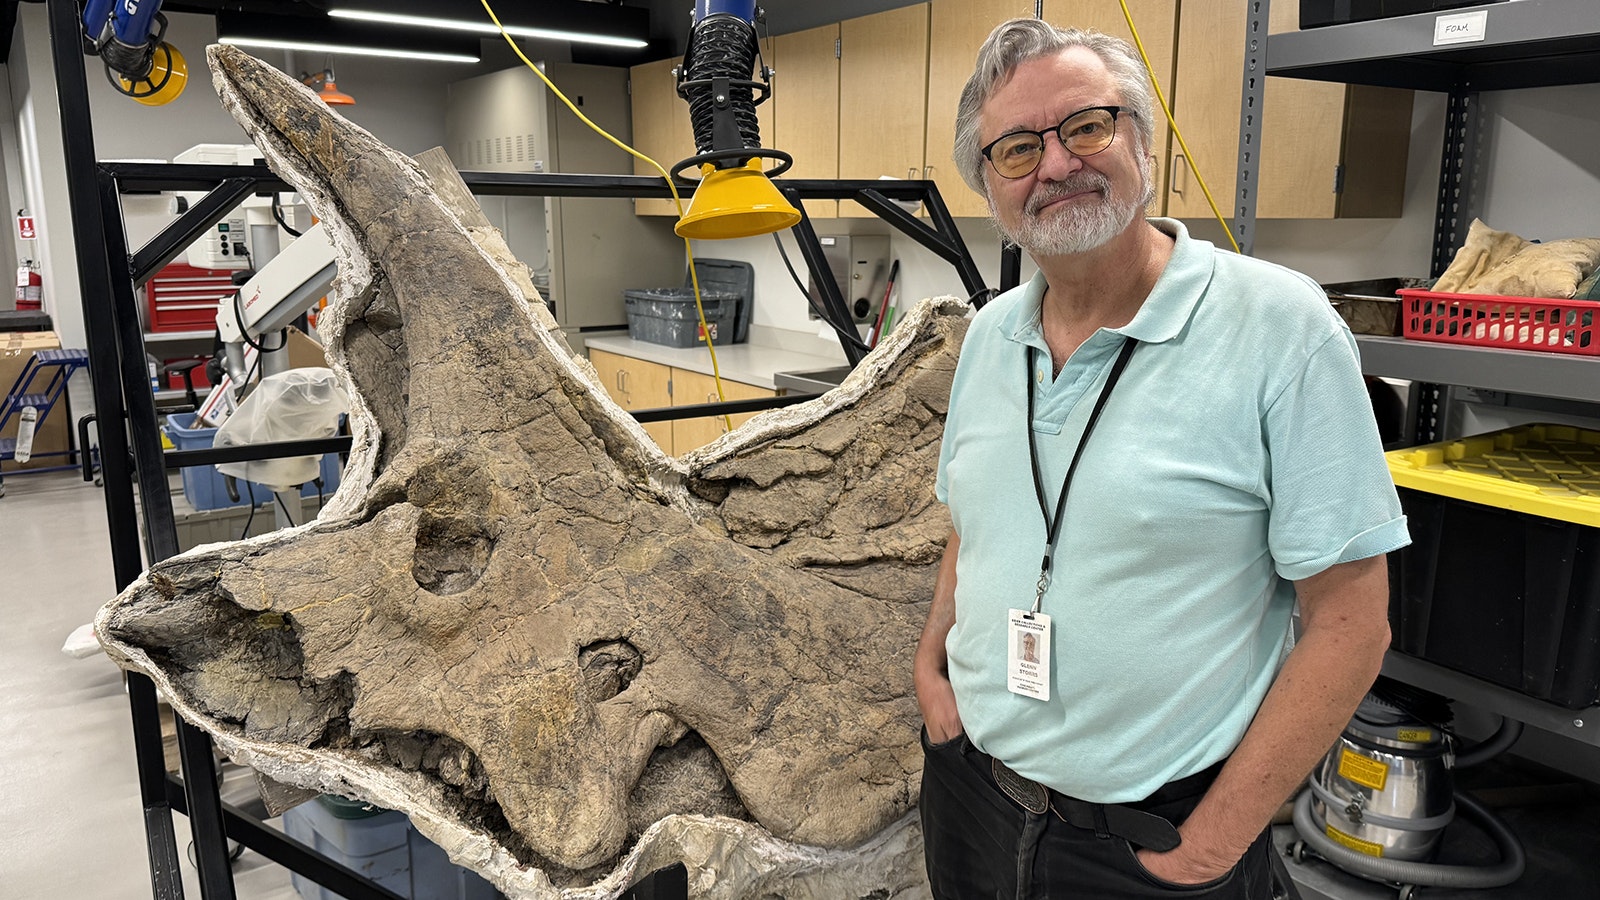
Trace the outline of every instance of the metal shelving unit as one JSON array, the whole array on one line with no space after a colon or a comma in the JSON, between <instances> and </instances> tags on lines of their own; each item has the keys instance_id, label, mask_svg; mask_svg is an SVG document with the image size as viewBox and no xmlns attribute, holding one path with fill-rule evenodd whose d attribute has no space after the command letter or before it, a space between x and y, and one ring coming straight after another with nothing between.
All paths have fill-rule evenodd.
<instances>
[{"instance_id":1,"label":"metal shelving unit","mask_svg":"<svg viewBox=\"0 0 1600 900\"><path fill-rule=\"evenodd\" d=\"M1594 0L1519 0L1474 7L1319 28L1271 36L1265 52L1267 75L1449 93L1432 261L1433 274L1442 273L1461 243L1475 193L1478 93L1486 91L1600 82L1600 9ZM1438 407L1451 385L1600 405L1600 358L1412 341L1391 337L1357 336L1365 374L1409 379L1418 384L1417 442L1441 439ZM1382 670L1390 676L1590 745L1600 746L1600 706L1576 712L1391 649ZM1481 13L1481 39L1459 43L1436 43L1437 20ZM1247 87L1254 74L1245 72Z\"/></svg>"},{"instance_id":2,"label":"metal shelving unit","mask_svg":"<svg viewBox=\"0 0 1600 900\"><path fill-rule=\"evenodd\" d=\"M1600 746L1600 706L1582 710L1567 709L1403 653L1391 650L1386 655L1382 670L1383 674L1409 684L1466 702L1481 709L1552 732L1588 745Z\"/></svg>"},{"instance_id":3,"label":"metal shelving unit","mask_svg":"<svg viewBox=\"0 0 1600 900\"><path fill-rule=\"evenodd\" d=\"M1396 337L1356 335L1364 373L1422 382L1454 385L1519 394L1600 403L1600 357L1540 353L1438 343L1412 341Z\"/></svg>"},{"instance_id":4,"label":"metal shelving unit","mask_svg":"<svg viewBox=\"0 0 1600 900\"><path fill-rule=\"evenodd\" d=\"M1519 0L1469 8L1383 19L1274 35L1268 40L1267 73L1274 76L1445 92L1463 87L1484 91L1595 82L1600 79L1600 12L1592 0ZM1435 24L1438 19L1478 11L1486 13L1483 41L1435 46Z\"/></svg>"}]
</instances>

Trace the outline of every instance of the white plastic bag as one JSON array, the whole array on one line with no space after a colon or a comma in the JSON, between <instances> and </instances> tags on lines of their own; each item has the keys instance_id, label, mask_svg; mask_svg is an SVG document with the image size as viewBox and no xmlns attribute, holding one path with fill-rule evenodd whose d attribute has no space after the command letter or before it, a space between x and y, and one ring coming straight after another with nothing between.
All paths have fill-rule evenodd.
<instances>
[{"instance_id":1,"label":"white plastic bag","mask_svg":"<svg viewBox=\"0 0 1600 900\"><path fill-rule=\"evenodd\" d=\"M213 445L218 448L281 441L318 439L337 435L339 415L349 412L349 400L330 368L294 368L265 378L218 430ZM285 491L314 480L319 474L320 456L312 456L218 464L217 468L222 474L262 484L274 491Z\"/></svg>"}]
</instances>

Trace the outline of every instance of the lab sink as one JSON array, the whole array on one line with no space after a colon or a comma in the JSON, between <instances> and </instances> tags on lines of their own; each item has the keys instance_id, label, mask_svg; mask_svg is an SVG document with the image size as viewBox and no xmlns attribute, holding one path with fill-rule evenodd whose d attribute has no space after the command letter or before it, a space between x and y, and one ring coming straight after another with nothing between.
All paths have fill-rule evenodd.
<instances>
[{"instance_id":1,"label":"lab sink","mask_svg":"<svg viewBox=\"0 0 1600 900\"><path fill-rule=\"evenodd\" d=\"M777 388L806 393L822 393L838 386L854 368L850 366L845 365L823 369L780 372L774 374L774 383Z\"/></svg>"}]
</instances>

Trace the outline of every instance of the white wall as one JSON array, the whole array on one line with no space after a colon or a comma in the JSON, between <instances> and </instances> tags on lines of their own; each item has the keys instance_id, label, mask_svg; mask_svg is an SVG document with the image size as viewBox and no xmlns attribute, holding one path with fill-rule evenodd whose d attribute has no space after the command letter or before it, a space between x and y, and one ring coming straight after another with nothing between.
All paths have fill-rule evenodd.
<instances>
[{"instance_id":1,"label":"white wall","mask_svg":"<svg viewBox=\"0 0 1600 900\"><path fill-rule=\"evenodd\" d=\"M9 89L10 79L9 66L0 65L0 194L9 203L10 198L23 196L22 167L20 157L21 150L17 137L16 121ZM31 259L33 254L32 242L19 240L11 225L6 224L11 239L0 239L0 272L9 273L15 269L19 259ZM0 310L14 309L14 295L9 291L0 291ZM0 210L0 217L8 220L17 207ZM24 251L19 258L18 251Z\"/></svg>"},{"instance_id":2,"label":"white wall","mask_svg":"<svg viewBox=\"0 0 1600 900\"><path fill-rule=\"evenodd\" d=\"M95 144L99 159L154 158L167 160L197 143L244 143L244 131L220 105L206 65L205 48L216 41L215 19L209 16L172 12L167 40L185 55L191 75L183 94L165 106L146 107L116 93L107 82L98 61L86 58ZM445 88L448 82L477 73L472 64L415 63L370 57L341 56L329 58L313 53L244 49L295 76L330 65L335 69L340 89L356 98L356 106L341 108L340 113L404 153L414 154L443 143Z\"/></svg>"},{"instance_id":3,"label":"white wall","mask_svg":"<svg viewBox=\"0 0 1600 900\"><path fill-rule=\"evenodd\" d=\"M1534 239L1600 236L1600 85L1583 85L1485 94L1483 112L1497 124L1484 143L1486 171L1483 216L1487 224Z\"/></svg>"},{"instance_id":4,"label":"white wall","mask_svg":"<svg viewBox=\"0 0 1600 900\"><path fill-rule=\"evenodd\" d=\"M18 257L39 259L45 283L45 304L66 346L86 346L55 81L50 49L47 9L43 4L19 4L17 27L7 65L7 111L0 129L0 156L6 164L5 190L10 213L23 206L36 216L41 238L34 242L12 242ZM102 160L143 159L170 160L176 153L200 143L245 143L245 132L220 105L206 67L205 48L216 40L215 21L211 16L171 13L168 40L186 56L191 75L182 96L162 107L146 107L112 90L97 59L85 58L95 156ZM475 65L404 62L375 58L341 57L334 60L339 86L358 101L342 113L396 148L413 154L443 143L446 83L481 72ZM126 196L127 235L134 250L170 220L164 197ZM266 50L263 59L293 74L327 65L326 59ZM93 408L89 398L74 391L74 402L81 411Z\"/></svg>"},{"instance_id":5,"label":"white wall","mask_svg":"<svg viewBox=\"0 0 1600 900\"><path fill-rule=\"evenodd\" d=\"M56 97L45 6L37 4L18 4L18 18L7 69L19 172L8 176L8 186L20 181L20 197L12 186L8 209L26 208L36 219L38 240L17 243L18 256L38 260L44 280L44 309L52 315L64 346L86 346L79 296L76 257L73 246L58 104ZM75 391L73 400L82 411L90 408Z\"/></svg>"},{"instance_id":6,"label":"white wall","mask_svg":"<svg viewBox=\"0 0 1600 900\"><path fill-rule=\"evenodd\" d=\"M771 235L743 239L694 242L693 251L696 257L734 259L752 263L755 280L752 326L780 330L794 333L778 336L780 344L789 349L845 358L834 333L810 314L806 295L787 269ZM951 295L967 297L953 266L877 219L815 219L812 224L819 235L869 234L890 236L890 256L902 261L895 288L896 303L902 308L926 297ZM992 253L983 242L992 238L993 228L984 220L962 220L957 224L988 284L998 283L999 245L994 240ZM809 283L809 271L792 233L780 233L789 261L801 283ZM1030 276L1035 267L1025 259L1024 272Z\"/></svg>"}]
</instances>

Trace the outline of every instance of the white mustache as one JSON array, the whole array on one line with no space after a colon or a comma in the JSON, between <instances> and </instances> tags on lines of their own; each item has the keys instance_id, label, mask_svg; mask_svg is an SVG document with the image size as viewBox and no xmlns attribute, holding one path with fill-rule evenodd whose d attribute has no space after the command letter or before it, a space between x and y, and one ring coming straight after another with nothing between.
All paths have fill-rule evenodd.
<instances>
[{"instance_id":1,"label":"white mustache","mask_svg":"<svg viewBox=\"0 0 1600 900\"><path fill-rule=\"evenodd\" d=\"M1074 194L1092 190L1097 190L1109 197L1110 189L1109 179L1100 173L1090 172L1082 172L1075 176L1038 188L1029 198L1024 211L1030 215L1035 214L1046 204Z\"/></svg>"}]
</instances>

